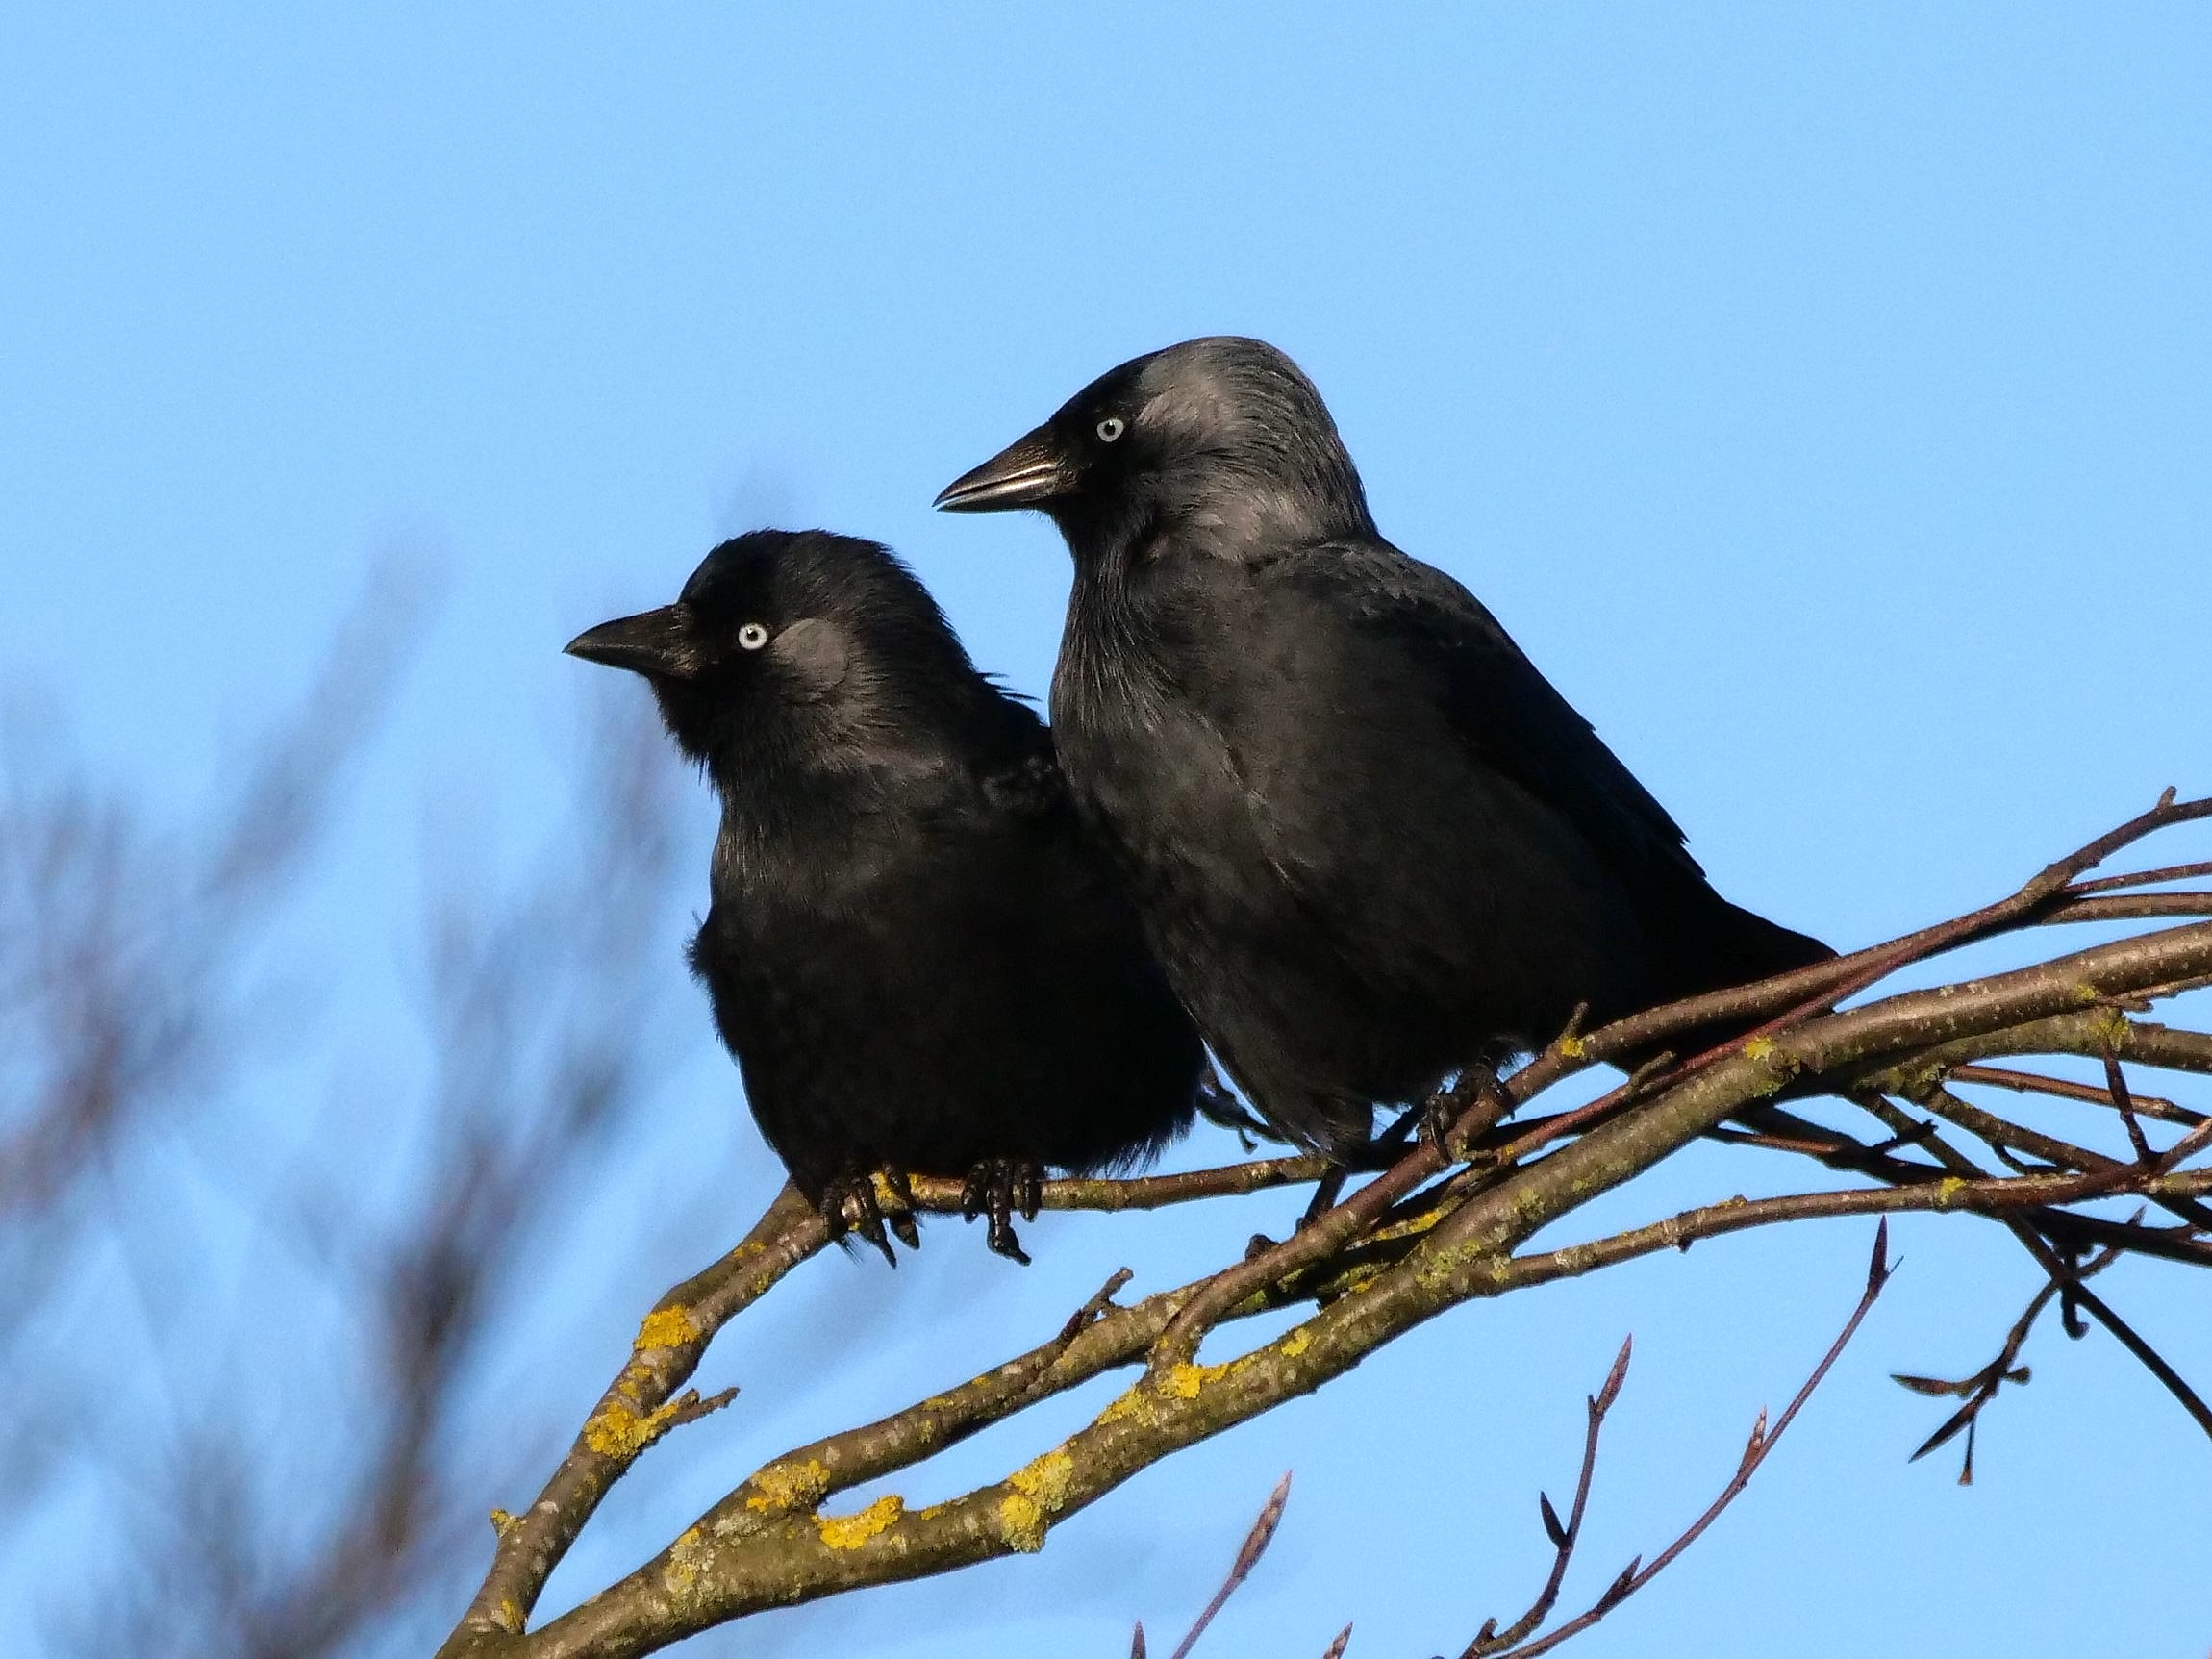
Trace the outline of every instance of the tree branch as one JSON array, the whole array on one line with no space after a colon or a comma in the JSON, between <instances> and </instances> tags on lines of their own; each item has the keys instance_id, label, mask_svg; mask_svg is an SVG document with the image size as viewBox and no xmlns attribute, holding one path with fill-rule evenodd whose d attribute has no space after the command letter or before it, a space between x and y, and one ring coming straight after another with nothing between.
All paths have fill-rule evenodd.
<instances>
[{"instance_id":1,"label":"tree branch","mask_svg":"<svg viewBox=\"0 0 2212 1659\"><path fill-rule=\"evenodd\" d=\"M642 1568L536 1632L519 1632L545 1576L610 1484L650 1441L648 1429L723 1322L820 1245L820 1225L787 1194L747 1242L771 1268L746 1269L733 1256L662 1300L626 1367L531 1514L501 1540L491 1577L443 1652L450 1659L621 1659L756 1610L1041 1548L1052 1527L1154 1462L1328 1383L1383 1345L1452 1306L1744 1229L1829 1216L1957 1211L2001 1220L2067 1278L2060 1298L2105 1318L2046 1236L2079 1255L2087 1241L2212 1266L2212 1244L2194 1236L2212 1170L2183 1166L2212 1141L2212 1122L2173 1105L2188 1131L2167 1152L2122 1161L2012 1123L1944 1090L1945 1074L2001 1054L2074 1053L2212 1073L2212 1038L2129 1020L2124 1013L2212 974L2212 922L2141 934L2002 973L1834 1012L1835 1001L1938 949L2080 915L2079 905L2131 896L2070 885L2096 862L2159 827L2212 815L2212 802L2174 803L2170 792L2155 810L2049 867L1998 905L1831 964L1622 1020L1585 1037L1571 1030L1496 1091L1477 1075L1431 1104L1453 1132L1414 1144L1287 1241L1176 1289L1116 1307L1102 1291L1049 1342L876 1422L825 1437L764 1465ZM1582 1244L1517 1255L1533 1235L1733 1119L1749 1127L1730 1135L1873 1176L1882 1187L1729 1199ZM922 1509L888 1494L851 1515L823 1512L838 1491L918 1465L966 1435L1139 1361L1145 1369L1089 1423L1002 1478ZM1050 1182L1050 1207L1127 1210L1323 1178L1325 1164L1295 1156L1142 1181ZM1506 1130L1497 1120L1584 1068L1717 1019L1766 1017L1765 1028L1679 1064L1661 1062L1592 1104ZM1626 1573L1584 1621L1599 1616L1693 1541L1748 1476L1864 1317L1887 1266L1878 1246L1866 1298L1772 1435L1759 1430L1723 1498L1650 1566ZM1998 1146L2049 1162L1990 1176L1878 1092L1923 1100ZM1861 1098L1890 1125L1891 1140L1870 1145L1779 1111L1778 1097L1828 1092ZM1315 1310L1286 1332L1219 1364L1197 1363L1206 1332L1267 1308L1310 1302ZM2188 1224L2157 1229L2076 1209L2120 1195L2164 1203ZM915 1181L917 1208L951 1210L958 1183ZM1477 1162L1447 1177L1445 1152L1465 1134L1477 1141ZM1524 1631L1541 1626L1567 1571L1564 1550ZM1572 1544L1584 1499L1552 1532ZM1597 1427L1594 1417L1579 1493L1586 1493ZM2001 1085L2025 1073L1960 1076ZM1567 1625L1518 1652L1563 1640Z\"/></svg>"}]
</instances>

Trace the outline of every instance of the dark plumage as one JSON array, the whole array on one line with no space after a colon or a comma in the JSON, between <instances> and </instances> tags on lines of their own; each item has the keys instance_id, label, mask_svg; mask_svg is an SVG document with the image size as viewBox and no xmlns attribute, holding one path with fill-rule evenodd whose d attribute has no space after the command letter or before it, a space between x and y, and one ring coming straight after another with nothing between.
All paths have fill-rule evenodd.
<instances>
[{"instance_id":1,"label":"dark plumage","mask_svg":"<svg viewBox=\"0 0 2212 1659\"><path fill-rule=\"evenodd\" d=\"M926 590L881 545L828 533L759 531L723 543L705 559L672 606L602 624L568 644L570 654L644 674L678 747L702 766L722 798L709 912L691 952L760 1127L800 1189L837 1223L848 1212L889 1254L873 1208L872 1172L970 1175L970 1206L992 1211L993 1247L1019 1257L1006 1213L1023 1193L1031 1215L1040 1165L1083 1171L1130 1165L1158 1150L1190 1123L1204 1064L1200 1041L1146 948L1131 908L1079 830L1043 722L976 670Z\"/></svg>"},{"instance_id":2,"label":"dark plumage","mask_svg":"<svg viewBox=\"0 0 2212 1659\"><path fill-rule=\"evenodd\" d=\"M944 490L938 504L956 511L1038 506L1054 517L1074 556L1075 580L1051 698L1062 762L1080 808L1119 859L1160 959L1223 1064L1269 1119L1298 1140L1339 1149L1369 1134L1373 1104L1418 1100L1448 1074L1548 1043L1585 1001L1594 1021L1823 959L1827 947L1725 902L1708 886L1675 824L1459 582L1381 539L1356 471L1316 390L1288 357L1257 340L1213 337L1126 363L1078 393L1044 424Z\"/></svg>"}]
</instances>

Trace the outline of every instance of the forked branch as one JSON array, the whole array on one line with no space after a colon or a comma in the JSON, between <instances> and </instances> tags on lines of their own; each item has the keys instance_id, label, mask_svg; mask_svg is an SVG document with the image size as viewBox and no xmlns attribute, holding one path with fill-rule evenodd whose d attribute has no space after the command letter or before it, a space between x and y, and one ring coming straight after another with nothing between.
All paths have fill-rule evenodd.
<instances>
[{"instance_id":1,"label":"forked branch","mask_svg":"<svg viewBox=\"0 0 2212 1659\"><path fill-rule=\"evenodd\" d=\"M1646 1564L1641 1557L1632 1559L1584 1612L1534 1640L1521 1641L1540 1624L1554 1600L1571 1552L1596 1455L1598 1426L1604 1411L1594 1398L1582 1473L1571 1521L1562 1529L1546 1501L1542 1508L1558 1553L1552 1573L1537 1602L1511 1630L1494 1635L1488 1622L1463 1653L1461 1659L1485 1659L1504 1655L1525 1659L1546 1652L1605 1618L1680 1556L1719 1517L1743 1491L1836 1362L1880 1294L1893 1271L1887 1253L1887 1219L1879 1222L1862 1295L1834 1342L1770 1430L1766 1412L1759 1412L1737 1468L1719 1496L1680 1534ZM1607 1386L1617 1393L1629 1350L1625 1343Z\"/></svg>"}]
</instances>

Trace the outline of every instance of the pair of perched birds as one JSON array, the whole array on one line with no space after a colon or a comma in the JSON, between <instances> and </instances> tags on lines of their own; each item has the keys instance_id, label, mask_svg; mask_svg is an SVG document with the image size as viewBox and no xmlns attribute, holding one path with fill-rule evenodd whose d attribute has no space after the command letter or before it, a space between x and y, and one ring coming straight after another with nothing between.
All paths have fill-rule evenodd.
<instances>
[{"instance_id":1,"label":"pair of perched birds","mask_svg":"<svg viewBox=\"0 0 2212 1659\"><path fill-rule=\"evenodd\" d=\"M1368 1140L1377 1106L1420 1101L1450 1075L1544 1045L1584 1006L1593 1022L1822 960L1827 947L1724 901L1708 884L1675 823L1461 585L1379 536L1355 468L1315 387L1283 353L1253 339L1208 337L1125 363L938 497L952 512L1042 508L1066 537L1076 573L1051 695L1052 729L976 670L926 590L881 545L823 532L753 532L716 547L671 605L592 628L566 649L646 676L676 743L709 774L723 803L709 912L691 953L765 1137L835 1230L855 1225L889 1254L872 1177L967 1175L968 1213L989 1215L991 1247L1022 1260L1010 1215L1034 1212L1042 1170L1129 1168L1176 1138L1210 1096L1209 1045L1256 1112L1289 1140L1342 1155Z\"/></svg>"}]
</instances>

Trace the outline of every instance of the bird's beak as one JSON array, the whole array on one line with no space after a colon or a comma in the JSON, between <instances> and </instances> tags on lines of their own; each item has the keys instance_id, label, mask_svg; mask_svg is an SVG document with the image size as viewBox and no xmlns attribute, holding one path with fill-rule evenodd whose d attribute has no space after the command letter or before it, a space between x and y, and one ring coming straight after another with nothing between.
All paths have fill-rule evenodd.
<instances>
[{"instance_id":1,"label":"bird's beak","mask_svg":"<svg viewBox=\"0 0 2212 1659\"><path fill-rule=\"evenodd\" d=\"M1040 427L946 487L935 499L936 508L956 512L989 512L1042 505L1070 493L1076 486L1077 472L1061 452L1047 428Z\"/></svg>"},{"instance_id":2,"label":"bird's beak","mask_svg":"<svg viewBox=\"0 0 2212 1659\"><path fill-rule=\"evenodd\" d=\"M578 636L564 648L566 653L592 662L652 676L684 680L695 675L704 665L692 615L688 607L680 603L605 622Z\"/></svg>"}]
</instances>

